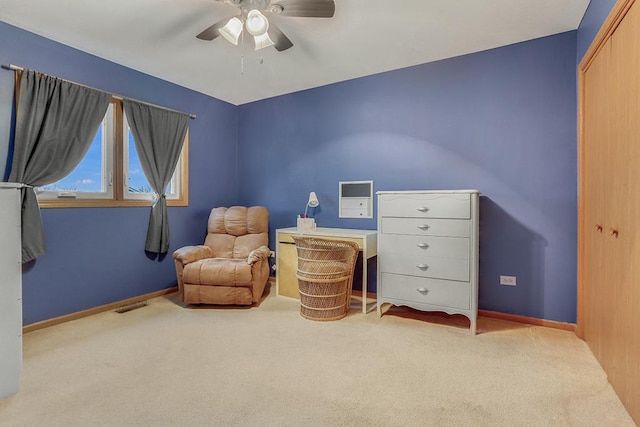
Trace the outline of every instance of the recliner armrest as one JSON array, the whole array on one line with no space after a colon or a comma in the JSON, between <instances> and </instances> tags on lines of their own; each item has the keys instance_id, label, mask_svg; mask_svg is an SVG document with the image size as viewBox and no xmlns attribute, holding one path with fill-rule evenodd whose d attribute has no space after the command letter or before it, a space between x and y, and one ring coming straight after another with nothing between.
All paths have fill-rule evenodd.
<instances>
[{"instance_id":1,"label":"recliner armrest","mask_svg":"<svg viewBox=\"0 0 640 427\"><path fill-rule=\"evenodd\" d=\"M197 261L201 259L209 258L213 257L213 252L211 248L205 245L199 245L197 246L186 246L181 248L177 250L173 253L173 258L183 264L188 264Z\"/></svg>"},{"instance_id":2,"label":"recliner armrest","mask_svg":"<svg viewBox=\"0 0 640 427\"><path fill-rule=\"evenodd\" d=\"M269 256L270 252L269 248L266 246L262 246L250 252L247 259L247 262L250 266L259 261L267 260Z\"/></svg>"}]
</instances>

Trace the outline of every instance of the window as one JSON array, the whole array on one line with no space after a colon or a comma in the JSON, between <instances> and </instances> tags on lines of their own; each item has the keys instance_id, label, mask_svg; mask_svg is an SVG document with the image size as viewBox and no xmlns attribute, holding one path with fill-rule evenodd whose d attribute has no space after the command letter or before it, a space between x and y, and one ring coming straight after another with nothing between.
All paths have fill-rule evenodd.
<instances>
[{"instance_id":1,"label":"window","mask_svg":"<svg viewBox=\"0 0 640 427\"><path fill-rule=\"evenodd\" d=\"M148 206L152 203L154 195L151 187L143 172L134 144L132 135L124 114L121 101L113 100L110 105L89 149L81 162L72 172L62 179L52 184L38 188L37 191L40 207L138 206ZM182 152L173 176L166 190L168 206L188 206L188 165L187 161L188 145L188 131Z\"/></svg>"},{"instance_id":2,"label":"window","mask_svg":"<svg viewBox=\"0 0 640 427\"><path fill-rule=\"evenodd\" d=\"M135 148L134 139L125 116L123 116L123 141L124 139L123 163L126 167L123 169L124 173L123 179L124 185L123 190L124 198L134 200L152 200L153 195L153 191L150 184L145 175L143 170ZM179 167L181 166L179 163L165 191L167 200L174 200L179 199L181 179Z\"/></svg>"}]
</instances>

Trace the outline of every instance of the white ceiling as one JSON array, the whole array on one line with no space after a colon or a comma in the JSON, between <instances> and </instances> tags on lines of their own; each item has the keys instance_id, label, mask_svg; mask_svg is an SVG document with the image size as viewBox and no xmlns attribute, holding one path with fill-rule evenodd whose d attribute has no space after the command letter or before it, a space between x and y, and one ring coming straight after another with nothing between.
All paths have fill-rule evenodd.
<instances>
[{"instance_id":1,"label":"white ceiling","mask_svg":"<svg viewBox=\"0 0 640 427\"><path fill-rule=\"evenodd\" d=\"M267 15L294 43L294 48L278 53L273 47L254 52L252 41L246 38L243 46L234 46L220 37L210 42L198 40L195 35L220 19L233 16L237 9L214 0L0 0L0 20L103 58L237 105L257 100L355 78L497 47L576 29L585 12L590 0L335 0L336 9L334 18L303 18Z\"/></svg>"}]
</instances>

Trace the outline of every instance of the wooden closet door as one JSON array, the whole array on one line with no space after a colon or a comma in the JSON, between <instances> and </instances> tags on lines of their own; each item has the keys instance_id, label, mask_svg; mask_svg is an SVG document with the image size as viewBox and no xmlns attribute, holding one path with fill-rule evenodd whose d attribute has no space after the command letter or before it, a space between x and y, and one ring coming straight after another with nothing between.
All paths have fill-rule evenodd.
<instances>
[{"instance_id":1,"label":"wooden closet door","mask_svg":"<svg viewBox=\"0 0 640 427\"><path fill-rule=\"evenodd\" d=\"M611 140L611 124L612 120L610 100L610 42L606 42L589 67L584 76L584 121L583 140L581 151L584 171L582 184L582 196L584 201L583 252L583 271L584 337L598 360L602 362L607 345L606 340L606 331L610 329L609 320L605 314L613 304L605 287L606 277L610 277L611 273L605 258L604 242L606 229L605 218L607 209L611 202L607 181L609 175L610 163L609 147L607 141Z\"/></svg>"},{"instance_id":2,"label":"wooden closet door","mask_svg":"<svg viewBox=\"0 0 640 427\"><path fill-rule=\"evenodd\" d=\"M640 422L640 315L640 237L640 149L640 1L619 0L605 24L607 29L595 42L581 65L581 82L580 197L579 272L580 284L579 331L603 367L614 389L636 422Z\"/></svg>"},{"instance_id":3,"label":"wooden closet door","mask_svg":"<svg viewBox=\"0 0 640 427\"><path fill-rule=\"evenodd\" d=\"M615 106L616 125L614 129L615 149L612 163L613 173L614 198L610 215L610 227L618 232L617 236L608 236L613 247L610 256L614 256L617 270L616 282L614 288L616 305L611 313L615 329L610 331L612 352L609 363L613 368L608 374L611 383L625 405L637 421L640 417L640 319L637 314L640 307L640 234L638 230L640 223L640 169L637 162L640 158L640 5L636 2L629 10L611 38L611 56L615 89L612 94Z\"/></svg>"}]
</instances>

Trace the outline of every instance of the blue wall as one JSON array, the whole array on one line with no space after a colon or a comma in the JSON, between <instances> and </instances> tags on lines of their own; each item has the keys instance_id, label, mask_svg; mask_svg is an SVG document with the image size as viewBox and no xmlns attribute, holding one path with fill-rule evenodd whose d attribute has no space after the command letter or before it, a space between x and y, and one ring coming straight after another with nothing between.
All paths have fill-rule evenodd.
<instances>
[{"instance_id":1,"label":"blue wall","mask_svg":"<svg viewBox=\"0 0 640 427\"><path fill-rule=\"evenodd\" d=\"M59 44L0 22L0 63L22 65L123 95L199 115L190 125L190 207L169 209L172 249L202 240L208 210L213 206L235 204L262 204L270 209L272 242L275 228L294 226L296 215L303 211L309 191L317 191L321 204L314 212L320 226L376 229L376 219L337 219L339 180L374 180L375 190L447 188L477 188L482 191L480 308L561 321L575 322L576 280L576 58L579 62L616 1L592 0L579 30L470 55L345 82L237 107ZM148 208L43 209L48 253L24 268L24 324L28 324L175 285L172 259L149 260L143 251L148 213ZM0 173L7 177L13 86L12 72L0 71ZM499 274L517 275L519 286L512 288L498 285Z\"/></svg>"},{"instance_id":2,"label":"blue wall","mask_svg":"<svg viewBox=\"0 0 640 427\"><path fill-rule=\"evenodd\" d=\"M376 219L338 219L338 181L373 179L375 190L447 189L477 188L481 191L480 308L574 323L576 314L576 77L575 71L576 31L309 90L240 106L239 121L240 202L264 204L271 212L271 229L295 225L295 218L304 208L309 191L316 191L321 204L315 215L319 226L376 229ZM517 276L517 287L499 286L500 274Z\"/></svg>"},{"instance_id":3,"label":"blue wall","mask_svg":"<svg viewBox=\"0 0 640 427\"><path fill-rule=\"evenodd\" d=\"M209 210L214 206L236 204L238 191L233 183L237 175L237 107L68 47L0 22L0 63L20 65L126 96L198 115L190 124L190 207L170 207L169 214L171 233L171 252L180 246L203 242ZM176 285L173 260L170 255L162 259L151 260L145 255L144 246L150 208L79 208L75 209L42 209L47 248L47 254L23 267L24 324L28 324ZM13 93L13 73L2 69L0 73L0 173L6 176L5 166L7 162Z\"/></svg>"}]
</instances>

